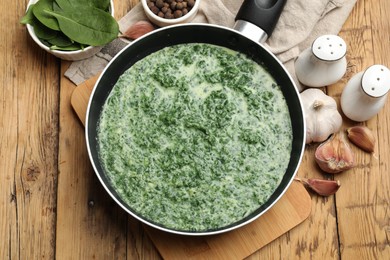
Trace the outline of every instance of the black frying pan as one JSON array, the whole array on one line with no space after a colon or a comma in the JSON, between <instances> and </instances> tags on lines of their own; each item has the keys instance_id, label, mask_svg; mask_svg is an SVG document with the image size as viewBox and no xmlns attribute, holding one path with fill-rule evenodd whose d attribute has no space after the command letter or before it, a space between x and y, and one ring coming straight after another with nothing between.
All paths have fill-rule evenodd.
<instances>
[{"instance_id":1,"label":"black frying pan","mask_svg":"<svg viewBox=\"0 0 390 260\"><path fill-rule=\"evenodd\" d=\"M149 225L169 232L190 235L207 235L225 232L237 228L254 220L268 210L284 193L291 183L297 171L303 154L305 142L305 126L303 112L298 92L289 74L275 56L268 51L255 40L263 40L270 35L274 27L286 0L245 0L237 16L236 28L243 32L219 26L204 24L193 24L177 25L157 30L133 42L114 57L105 69L96 84L88 105L86 121L86 137L89 156L95 171L102 184L110 195L123 209L136 218ZM97 128L102 108L113 87L121 75L136 62L148 55L165 47L185 43L207 43L222 46L243 53L268 70L280 86L287 102L292 122L293 136L293 145L288 167L280 184L268 201L253 213L237 222L219 229L202 232L194 232L179 230L171 230L149 221L138 215L120 198L108 179L100 162L97 140ZM242 34L251 31L250 39ZM261 25L263 29L256 27Z\"/></svg>"}]
</instances>

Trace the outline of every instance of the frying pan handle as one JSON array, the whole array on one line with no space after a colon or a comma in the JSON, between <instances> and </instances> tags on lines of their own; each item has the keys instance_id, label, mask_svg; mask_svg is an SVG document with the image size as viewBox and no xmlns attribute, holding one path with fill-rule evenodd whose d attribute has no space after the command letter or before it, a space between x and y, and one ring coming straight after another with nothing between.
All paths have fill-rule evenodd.
<instances>
[{"instance_id":1,"label":"frying pan handle","mask_svg":"<svg viewBox=\"0 0 390 260\"><path fill-rule=\"evenodd\" d=\"M264 42L272 33L280 16L286 2L286 0L244 0L244 1L236 16L236 23L234 27L237 30L241 32L248 37L257 41Z\"/></svg>"}]
</instances>

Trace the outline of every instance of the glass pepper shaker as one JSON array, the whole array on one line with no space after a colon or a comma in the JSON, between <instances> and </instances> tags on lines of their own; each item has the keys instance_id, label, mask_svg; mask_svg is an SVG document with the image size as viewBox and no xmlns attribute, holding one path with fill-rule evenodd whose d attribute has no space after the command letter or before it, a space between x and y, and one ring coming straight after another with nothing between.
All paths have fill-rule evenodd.
<instances>
[{"instance_id":1,"label":"glass pepper shaker","mask_svg":"<svg viewBox=\"0 0 390 260\"><path fill-rule=\"evenodd\" d=\"M311 47L306 49L300 54L295 62L295 70L297 78L303 85L310 87L324 87L335 83L343 77L347 68L346 54L347 48L345 41L340 37L336 35L324 35L317 38L313 43Z\"/></svg>"},{"instance_id":2,"label":"glass pepper shaker","mask_svg":"<svg viewBox=\"0 0 390 260\"><path fill-rule=\"evenodd\" d=\"M346 116L352 120L359 122L368 120L376 115L382 108L385 104L390 86L390 70L386 67L382 65L374 65L369 67L364 71L358 73L352 77L344 88L341 97L341 109Z\"/></svg>"}]
</instances>

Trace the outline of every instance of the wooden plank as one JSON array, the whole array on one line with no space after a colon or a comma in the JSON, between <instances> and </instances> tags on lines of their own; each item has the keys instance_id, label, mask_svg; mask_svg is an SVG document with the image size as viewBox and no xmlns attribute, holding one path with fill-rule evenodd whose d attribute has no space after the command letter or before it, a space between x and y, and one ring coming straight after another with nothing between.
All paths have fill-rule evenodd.
<instances>
[{"instance_id":1,"label":"wooden plank","mask_svg":"<svg viewBox=\"0 0 390 260\"><path fill-rule=\"evenodd\" d=\"M386 107L375 117L361 124L372 129L378 141L375 151L377 158L352 146L357 163L357 167L347 173L340 176L343 183L348 183L348 189L337 192L336 201L339 224L339 228L341 251L341 257L347 259L389 259L390 255L389 236L389 207L390 195L389 160L390 156L388 131L390 118L390 108L387 101ZM361 71L374 64L381 64L390 67L388 56L390 52L389 38L390 32L390 1L358 1L357 6L344 27L342 34L347 40L349 47L351 65L355 73ZM350 120L345 120L344 127L358 124ZM343 86L337 92L341 93Z\"/></svg>"},{"instance_id":2,"label":"wooden plank","mask_svg":"<svg viewBox=\"0 0 390 260\"><path fill-rule=\"evenodd\" d=\"M0 77L1 85L0 98L1 102L0 113L0 228L1 235L0 252L0 259L54 259L55 221L56 204L58 120L58 65L55 59L41 50L32 41L27 34L26 28L18 22L25 9L25 1L16 0L10 4L0 4L1 17L0 22L1 45L0 52Z\"/></svg>"},{"instance_id":3,"label":"wooden plank","mask_svg":"<svg viewBox=\"0 0 390 260\"><path fill-rule=\"evenodd\" d=\"M83 83L81 83L78 87L74 89L71 95L70 101L72 107L76 113L82 124L85 125L85 121L86 105L88 104L89 98L94 87L94 85L100 74L98 74Z\"/></svg>"},{"instance_id":4,"label":"wooden plank","mask_svg":"<svg viewBox=\"0 0 390 260\"><path fill-rule=\"evenodd\" d=\"M130 216L128 217L128 221L127 246L127 259L131 260L134 259L142 259L153 260L162 259L157 249L152 242L149 237L146 233L143 224L139 221Z\"/></svg>"},{"instance_id":5,"label":"wooden plank","mask_svg":"<svg viewBox=\"0 0 390 260\"><path fill-rule=\"evenodd\" d=\"M67 79L61 77L60 129L59 142L59 168L60 174L58 180L56 256L56 259L121 259L126 257L126 236L127 216L106 193L95 175L89 162L85 142L84 129L75 115L70 103L70 98L75 86ZM67 62L62 63L62 75L66 68Z\"/></svg>"}]
</instances>

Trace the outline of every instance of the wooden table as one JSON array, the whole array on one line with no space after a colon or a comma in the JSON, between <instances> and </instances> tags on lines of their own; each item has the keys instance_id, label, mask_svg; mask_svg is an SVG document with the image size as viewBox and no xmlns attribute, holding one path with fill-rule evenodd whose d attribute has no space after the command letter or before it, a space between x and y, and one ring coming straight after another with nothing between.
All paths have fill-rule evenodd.
<instances>
[{"instance_id":1,"label":"wooden table","mask_svg":"<svg viewBox=\"0 0 390 260\"><path fill-rule=\"evenodd\" d=\"M70 97L74 87L62 76L70 62L62 62L38 48L28 36L25 28L17 22L23 14L28 0L15 0L1 6L0 40L1 48L0 135L0 244L0 259L157 259L161 258L140 224L118 207L102 188L91 168L86 151L83 128L70 105ZM342 187L335 196L325 198L312 195L312 213L306 221L248 258L255 259L390 259L390 211L389 207L390 193L390 137L388 131L390 127L390 100L378 115L364 124L373 130L377 139L376 158L353 147L357 163L355 168L333 177L341 181ZM348 72L340 82L325 90L338 101L343 88L351 76L372 64L383 64L390 68L390 0L359 0L340 34L348 43ZM303 163L298 174L303 177L326 178L332 177L321 173L314 163L313 154L317 145L309 145L306 150ZM120 18L136 4L137 0L120 1L115 0L116 17ZM344 118L344 128L356 124Z\"/></svg>"}]
</instances>

